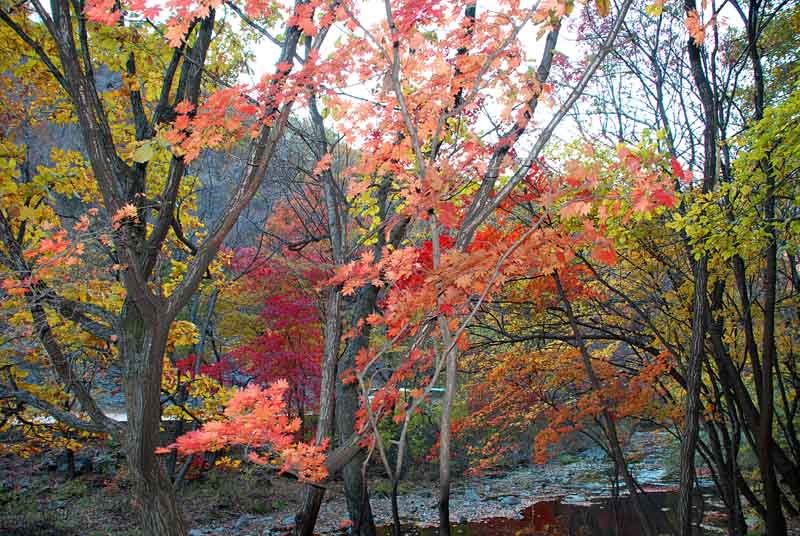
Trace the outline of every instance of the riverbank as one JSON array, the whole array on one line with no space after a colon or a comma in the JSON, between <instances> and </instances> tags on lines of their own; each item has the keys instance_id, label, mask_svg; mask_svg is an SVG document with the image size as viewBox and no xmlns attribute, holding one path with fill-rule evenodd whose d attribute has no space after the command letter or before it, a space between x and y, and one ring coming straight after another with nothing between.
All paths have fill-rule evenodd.
<instances>
[{"instance_id":1,"label":"riverbank","mask_svg":"<svg viewBox=\"0 0 800 536\"><path fill-rule=\"evenodd\" d=\"M524 520L526 512L535 504L540 504L590 507L603 498L612 496L613 468L601 449L593 448L576 453L560 456L542 465L523 465L498 474L458 478L451 489L450 511L452 522L461 525L496 519ZM676 482L664 462L672 440L661 432L644 432L635 435L632 440L634 452L640 452L639 460L633 463L631 468L642 486L649 491L659 494L672 493L676 488ZM279 534L291 531L294 520L294 508L286 508L269 515L244 515L230 523L195 528L192 536L225 534L247 536ZM399 505L401 519L404 524L422 528L435 526L438 522L436 482L403 482ZM317 528L320 533L332 533L340 530L347 517L346 506L341 488L335 483L328 492L321 508ZM391 521L391 506L388 482L378 481L371 492L371 504L377 525L389 525Z\"/></svg>"},{"instance_id":2,"label":"riverbank","mask_svg":"<svg viewBox=\"0 0 800 536\"><path fill-rule=\"evenodd\" d=\"M545 527L571 526L590 527L592 536L604 534L602 527L610 523L636 524L623 499L612 504L604 498L611 497L613 468L602 450L595 447L569 451L541 465L526 464L494 473L455 479L450 501L451 521L472 536L514 534L523 528L527 534L546 534ZM107 451L82 454L78 459L79 476L67 480L54 460L31 460L13 466L10 458L0 459L0 533L9 536L137 536L136 505L130 501L124 465L114 464ZM237 471L213 470L199 479L185 483L178 496L194 536L275 536L291 532L301 493L300 483L265 472L261 467L248 465ZM632 472L653 498L651 515L669 524L674 513L676 483L672 461L674 440L662 432L643 432L635 434L629 446ZM426 528L438 524L436 482L416 476L400 484L400 514L404 524L427 536ZM341 482L330 483L316 529L323 534L339 533L346 524L347 514ZM377 524L391 524L390 485L376 473L371 479L371 503ZM703 508L707 534L719 533L721 504L707 496Z\"/></svg>"}]
</instances>

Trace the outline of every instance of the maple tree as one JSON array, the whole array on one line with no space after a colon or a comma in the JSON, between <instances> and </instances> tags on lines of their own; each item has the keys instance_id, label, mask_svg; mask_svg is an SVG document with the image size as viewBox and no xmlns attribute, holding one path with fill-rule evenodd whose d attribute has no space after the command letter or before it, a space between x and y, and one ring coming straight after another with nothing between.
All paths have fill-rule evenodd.
<instances>
[{"instance_id":1,"label":"maple tree","mask_svg":"<svg viewBox=\"0 0 800 536\"><path fill-rule=\"evenodd\" d=\"M379 209L375 219L380 235L376 247L367 249L361 254L360 259L345 266L329 282L342 285L343 294L358 294L356 331L347 344L353 358L352 365L345 361L346 366L356 365L356 372L350 376L350 383L357 380L361 388L363 401L372 390L367 381L370 365L376 363L382 352L375 353L367 347L369 327L386 324L387 334L395 339L404 334L409 321L420 326L416 339L425 340L433 326L428 315L423 315L423 322L419 324L419 312L435 311L451 315L470 303L467 289L480 288L483 277L484 297L500 277L498 262L502 265L515 250L520 247L538 226L534 225L530 233L520 229L513 230L509 235L489 231L482 235L481 247L472 248L473 257L466 257L458 250L467 248L478 225L498 207L506 208L502 202L527 173L518 175L493 201L491 209L472 219L466 218L460 232L464 243L447 254L452 256L443 261L442 244L437 219L440 212L444 226L458 228L467 210L460 210L459 205L478 207L492 192L495 180L491 174L485 179L482 193L471 199L472 190L457 203L442 200L448 197L449 178L428 175L419 171L430 163L432 167L453 166L443 158L438 160L437 148L426 159L418 137L418 128L433 136L433 147L440 143L437 137L445 131L443 122L437 129L436 123L411 124L402 92L397 89L398 80L399 56L395 55L394 63L389 63L393 70L392 79L384 78L382 95L384 99L397 98L397 107L382 106L377 110L383 113L382 124L394 121L398 129L407 133L399 138L384 139L375 135L374 125L368 123L362 126L365 138L374 140L369 152L379 158L364 159L355 170L363 179L352 184L348 192L359 205L365 203ZM376 403L378 412L396 404L398 388L423 354L411 352L413 358L404 363L381 390L379 394L371 394L372 403L363 406L359 428L363 430L367 421L376 429L372 405ZM421 121L435 119L442 112L445 123L450 115L448 101L432 100L430 93L423 92L413 91L415 115ZM430 225L432 236L426 243L428 251L428 265L423 264L415 245L401 247L398 242L387 248L390 238L403 238L406 229L412 227L424 229ZM452 392L455 388L453 376L455 369L455 343L447 339L444 354L447 360L438 357L432 381L425 388L432 388L445 361L449 361L450 376L446 390L445 406L452 404ZM498 172L509 152L510 145L507 138L501 140L493 154L475 143L460 155L476 149L475 159L483 158L493 163L490 172ZM447 441L442 441L446 451L440 454L440 465L443 469L441 505L441 531L448 531L447 496L449 485L449 458ZM651 202L649 194L665 192L665 186L643 176L641 184L634 188L638 210L647 210ZM395 216L381 208L381 197L387 186L397 188L396 198L401 204ZM365 36L356 36L355 44L365 48L365 53L381 53L370 49L370 45L378 40L370 31L386 31L376 26L370 30L362 26ZM566 193L553 186L549 189L542 185L546 205L550 205ZM549 48L539 75L546 77L557 32L551 34ZM369 103L354 105L361 113L360 119L368 119L367 112L374 113L376 109ZM412 390L412 408L424 399L424 390ZM424 42L414 41L414 59L423 58ZM437 46L431 46L426 61L437 62L440 52ZM571 187L578 189L591 174L577 174ZM402 83L414 84L413 74L416 64L411 63ZM588 197L565 203L569 208L586 206ZM444 288L450 289L446 302L440 304L436 295ZM597 233L586 233L587 240L603 243L602 237ZM339 98L337 108L349 110L351 105L345 98ZM449 416L444 412L442 428L443 434L449 430ZM513 143L525 131L512 126ZM460 147L461 140L455 137L441 141ZM502 43L496 57L489 56L490 62L500 56L509 42ZM351 518L360 532L359 516L355 516L351 505ZM449 322L440 325L444 338L451 327ZM426 80L420 80L417 87L431 91ZM447 278L446 273L459 274L460 282ZM348 114L335 109L334 116L351 117L352 113ZM539 92L535 89L531 107L538 102ZM379 290L385 287L387 291L378 303ZM477 89L464 103L470 104L477 94ZM378 171L384 166L392 174L388 176ZM467 115L464 129L475 119ZM446 73L457 77L463 73L447 70ZM387 10L387 20L391 21L392 14L390 6ZM443 15L433 10L428 16L439 17ZM583 76L587 80L593 71L591 67ZM444 93L455 96L460 90L452 90ZM371 314L377 306L383 315ZM363 493L363 489L356 492L353 502ZM469 319L458 330L460 337ZM533 163L525 163L521 169L527 170ZM672 198L666 193L663 200L668 203ZM413 412L400 413L401 420ZM376 187L376 196L370 195L370 189ZM422 109L427 105L438 113ZM354 46L347 49L351 59ZM460 179L466 184L469 179L463 175ZM374 433L370 441L376 441L378 437ZM418 31L412 24L407 30ZM350 129L350 134L355 136L355 129ZM398 456L400 468L403 456ZM418 18L417 23L422 24L424 19ZM574 101L575 94L566 102ZM467 15L468 21L475 15ZM417 276L421 269L423 277ZM395 48L400 46L395 39ZM604 251L601 245L597 251ZM395 88L391 95L392 83Z\"/></svg>"},{"instance_id":2,"label":"maple tree","mask_svg":"<svg viewBox=\"0 0 800 536\"><path fill-rule=\"evenodd\" d=\"M322 272L312 267L308 272L295 274L291 271L300 267L284 256L281 260L262 262L257 269L251 269L240 281L243 288L236 289L236 293L247 293L253 300L253 293L262 296L258 317L262 328L259 334L235 347L227 356L233 368L257 384L271 383L279 379L287 380L291 389L286 401L296 414L302 418L306 410L312 410L319 399L320 363L322 352L322 333L318 303L313 291L314 280L321 280ZM253 263L252 255L237 254L237 262L247 264Z\"/></svg>"},{"instance_id":3,"label":"maple tree","mask_svg":"<svg viewBox=\"0 0 800 536\"><path fill-rule=\"evenodd\" d=\"M295 441L295 434L300 428L300 418L290 419L286 412L285 392L290 388L286 380L279 380L262 389L259 385L253 384L236 392L226 404L224 420L205 422L200 429L181 435L175 443L156 452L164 453L176 448L182 454L206 453L237 445L246 447L247 459L258 464L281 463L281 471L294 471L301 480L319 481L328 476L324 454L327 444L316 446ZM258 452L261 447L269 447L281 461L271 460Z\"/></svg>"},{"instance_id":4,"label":"maple tree","mask_svg":"<svg viewBox=\"0 0 800 536\"><path fill-rule=\"evenodd\" d=\"M412 348L423 343L435 328L442 338L431 381L410 398L408 411L400 411L399 419L405 419L423 399L425 390L433 387L443 366L448 370L442 421L439 459L441 470L440 531L449 532L448 498L449 480L449 415L455 383L456 344L475 312L470 313L470 297L477 290L479 306L494 285L508 276L501 267L518 248L527 249L526 243L556 202L593 179L578 165L571 184L547 183L532 185L540 190L527 200L544 201L544 214L537 214L530 229L512 226L508 234L490 229L474 233L499 208L508 209L504 202L526 176L549 135L546 128L539 145L501 190L495 194L495 174L510 163L505 160L512 146L522 134L532 109L526 111L495 148L467 144L474 119L466 114L461 127L466 134L449 133L446 124L451 115L449 100L435 99L427 91L426 81L416 82L417 61L441 62L438 47L426 53L426 42L416 41L408 72L401 72L399 45L396 39L394 60L387 58L393 71L383 79L385 98L397 98L395 106L380 107L386 116L381 124L394 121L405 134L399 139L383 139L375 136L374 125L365 125L363 138L373 134L376 158L365 160L358 170L365 178L350 188L349 194L364 195L381 182L378 170L385 167L399 191L400 210L395 224L417 228L423 238L427 233L428 265L422 264L417 245L364 251L360 259L341 270L330 282L344 285L343 293L352 293L364 284L376 295L381 287L387 287L379 308L382 315L371 315L364 326L385 324L387 336L394 342L408 331L415 332ZM362 423L369 423L375 432L377 416L398 404L398 388L414 369L414 362L426 353L417 352L393 373L379 395L372 393L371 368L383 353L364 348L359 351L354 377L361 386L362 400L371 399L362 412ZM659 194L669 189L653 178L642 175L634 192L637 210L647 210L651 203L658 204ZM565 216L584 213L594 193L593 185L574 200L563 201ZM478 168L476 179L455 171L455 163L442 156L453 154ZM552 60L552 48L547 49L540 71L540 83L544 83ZM467 111L481 88L479 79L474 90L461 104ZM586 233L587 240L596 241L601 252L604 239L597 233ZM368 33L358 45L367 47L380 39ZM448 244L442 237L447 228L454 229L457 238ZM491 60L502 55L509 41L487 56ZM469 89L469 78L461 82L459 71L446 72ZM386 465L382 446L374 432L372 440ZM541 87L534 89L531 109L538 103ZM403 463L400 455L397 469L389 471L395 480ZM558 34L555 30L547 43L553 48ZM400 83L415 87L414 91L400 91ZM387 6L387 20L392 28L392 10ZM370 103L354 105L359 110L369 110ZM481 184L481 168L488 165L488 171ZM460 89L444 92L461 98ZM594 68L589 68L582 77L588 80ZM662 200L669 203L672 197L666 192ZM566 102L567 106L576 98L574 93ZM467 315L462 324L456 316ZM468 25L475 21L467 14ZM451 152L450 143L459 150ZM467 187L474 180L474 189Z\"/></svg>"}]
</instances>

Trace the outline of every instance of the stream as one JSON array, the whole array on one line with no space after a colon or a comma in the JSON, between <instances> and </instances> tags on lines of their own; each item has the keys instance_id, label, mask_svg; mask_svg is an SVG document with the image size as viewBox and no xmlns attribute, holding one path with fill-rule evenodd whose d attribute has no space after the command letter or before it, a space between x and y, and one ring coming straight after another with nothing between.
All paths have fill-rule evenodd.
<instances>
[{"instance_id":1,"label":"stream","mask_svg":"<svg viewBox=\"0 0 800 536\"><path fill-rule=\"evenodd\" d=\"M547 535L572 536L641 536L642 529L631 503L629 497L620 497L616 500L609 498L598 498L579 503L565 502L563 498L538 501L527 507L517 516L488 518L457 524L452 527L453 534L468 536L495 536L516 535L543 536ZM658 534L673 534L676 524L677 490L653 491L647 494L647 513ZM422 527L405 524L403 534L409 536L438 536L438 526ZM705 523L701 534L719 534L724 532L721 525ZM385 526L379 528L381 536L392 536L391 526Z\"/></svg>"},{"instance_id":2,"label":"stream","mask_svg":"<svg viewBox=\"0 0 800 536\"><path fill-rule=\"evenodd\" d=\"M598 448L587 448L575 453L559 456L544 464L525 464L490 475L464 476L454 481L451 490L450 511L453 534L471 536L526 535L599 536L640 536L643 532L623 486L616 500L612 499L611 478L612 466L604 452ZM670 528L677 525L677 482L665 463L670 457L673 438L660 431L634 433L628 445L629 466L640 485L647 493L647 513L660 535L674 533ZM398 500L404 535L436 536L438 520L436 482L408 481ZM294 510L286 509L267 516L251 516L240 521L251 530L235 531L221 527L197 531L192 536L211 534L260 534L253 531L254 526L264 527L263 536L290 534L294 519ZM347 508L340 488L333 486L321 506L316 531L321 534L344 534L341 527L347 516ZM698 482L703 492L702 510L703 514L702 535L724 534L725 519L720 502L714 497L711 482L700 478ZM389 495L372 490L370 502L381 536L391 536L391 505Z\"/></svg>"}]
</instances>

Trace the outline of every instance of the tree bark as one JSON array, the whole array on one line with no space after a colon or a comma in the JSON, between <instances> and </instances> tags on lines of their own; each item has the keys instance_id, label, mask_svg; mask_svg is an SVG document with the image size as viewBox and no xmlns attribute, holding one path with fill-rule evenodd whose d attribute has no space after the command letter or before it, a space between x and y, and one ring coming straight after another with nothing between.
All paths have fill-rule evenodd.
<instances>
[{"instance_id":1,"label":"tree bark","mask_svg":"<svg viewBox=\"0 0 800 536\"><path fill-rule=\"evenodd\" d=\"M759 466L764 487L765 503L767 511L766 524L768 534L777 536L786 535L786 525L781 506L781 493L777 483L772 455L772 429L774 417L774 395L773 376L776 353L775 332L775 321L777 274L777 235L774 225L770 223L764 275L765 298L762 334L762 369L759 431L758 436ZM764 214L767 222L773 222L776 207L774 175L766 164L764 168L768 192Z\"/></svg>"},{"instance_id":2,"label":"tree bark","mask_svg":"<svg viewBox=\"0 0 800 536\"><path fill-rule=\"evenodd\" d=\"M340 288L330 288L327 302L324 335L325 346L322 367L322 375L320 393L320 407L315 438L317 445L332 436L334 420L337 363L338 359L341 327L340 309L341 295ZM295 533L300 536L312 536L324 494L324 488L306 485L303 494L303 505L296 515L295 520Z\"/></svg>"},{"instance_id":3,"label":"tree bark","mask_svg":"<svg viewBox=\"0 0 800 536\"><path fill-rule=\"evenodd\" d=\"M345 490L345 496L352 525L352 533L361 536L374 536L376 532L373 516L370 505L367 484L362 477L362 468L365 458L364 452L360 450L343 466L342 473ZM345 384L340 381L336 386L336 401L335 418L340 442L345 442L356 429L356 415L360 405L360 399L358 387L355 383ZM369 324L365 324L360 334L352 339L337 369L339 377L346 370L354 368L356 356L361 349L368 347L371 328ZM371 285L358 290L351 322L354 326L359 319L366 318L375 308L379 289Z\"/></svg>"},{"instance_id":4,"label":"tree bark","mask_svg":"<svg viewBox=\"0 0 800 536\"><path fill-rule=\"evenodd\" d=\"M157 325L148 325L131 299L127 299L123 307L122 320L123 328L120 351L125 368L124 379L127 408L127 426L124 441L124 448L134 486L134 492L139 508L144 536L183 536L188 532L171 484L155 452L159 444L161 415L160 392L164 356L170 320L165 318Z\"/></svg>"},{"instance_id":5,"label":"tree bark","mask_svg":"<svg viewBox=\"0 0 800 536\"><path fill-rule=\"evenodd\" d=\"M450 468L451 448L451 412L456 388L457 368L457 352L454 347L447 352L446 359L445 391L442 403L442 412L440 422L439 474L439 500L438 504L439 516L439 536L450 536L450 517L449 504L451 472ZM445 337L445 347L450 347L450 337Z\"/></svg>"},{"instance_id":6,"label":"tree bark","mask_svg":"<svg viewBox=\"0 0 800 536\"><path fill-rule=\"evenodd\" d=\"M341 329L341 287L337 286L329 289L325 311L324 340L324 349L320 395L320 407L315 440L318 445L333 435L337 379L337 367L340 349ZM343 202L330 167L322 173L328 230L334 264L337 268L345 263L344 244L344 228L342 210ZM324 488L305 485L302 509L296 514L295 529L298 536L312 536L324 494ZM314 135L315 156L319 159L330 151L323 118L318 109L316 98L312 95L309 101L309 106Z\"/></svg>"},{"instance_id":7,"label":"tree bark","mask_svg":"<svg viewBox=\"0 0 800 536\"><path fill-rule=\"evenodd\" d=\"M708 257L704 254L698 259L693 261L694 293L692 308L692 327L690 353L685 376L687 387L685 410L680 453L680 488L678 510L681 536L688 536L692 535L692 505L695 477L695 455L699 430L700 392L703 361L705 353L706 319L708 312L707 294L708 278ZM692 76L699 93L704 113L704 169L702 187L703 194L711 191L716 181L717 173L717 134L718 128L715 98L704 69L702 49L691 37L686 44ZM685 0L684 7L687 14L696 10L696 0Z\"/></svg>"},{"instance_id":8,"label":"tree bark","mask_svg":"<svg viewBox=\"0 0 800 536\"><path fill-rule=\"evenodd\" d=\"M766 526L768 534L778 536L785 535L787 530L781 504L781 492L778 486L772 454L772 429L774 417L774 398L773 375L776 357L775 327L778 236L773 222L776 210L775 177L769 161L765 157L758 166L764 174L767 190L767 197L764 208L764 218L768 225L767 236L766 265L764 269L764 311L762 333L762 364L759 399L760 417L758 438L759 464L764 489L766 512ZM754 117L756 121L763 119L765 100L763 69L758 44L758 36L760 21L759 13L761 4L758 0L750 0L747 20L748 50L754 77Z\"/></svg>"}]
</instances>

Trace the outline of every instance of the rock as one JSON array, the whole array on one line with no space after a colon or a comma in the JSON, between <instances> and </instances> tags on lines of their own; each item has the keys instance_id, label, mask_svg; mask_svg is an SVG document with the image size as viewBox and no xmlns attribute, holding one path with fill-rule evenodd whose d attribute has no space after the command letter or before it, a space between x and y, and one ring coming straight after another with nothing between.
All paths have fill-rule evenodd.
<instances>
[{"instance_id":1,"label":"rock","mask_svg":"<svg viewBox=\"0 0 800 536\"><path fill-rule=\"evenodd\" d=\"M465 501L475 502L479 502L481 500L479 495L475 489L469 489L465 491L464 497Z\"/></svg>"},{"instance_id":2,"label":"rock","mask_svg":"<svg viewBox=\"0 0 800 536\"><path fill-rule=\"evenodd\" d=\"M294 515L289 515L285 517L284 517L282 521L282 525L289 527L294 526L295 522L295 518Z\"/></svg>"},{"instance_id":3,"label":"rock","mask_svg":"<svg viewBox=\"0 0 800 536\"><path fill-rule=\"evenodd\" d=\"M74 461L75 475L78 475L91 472L92 468L92 460L88 457L81 455L74 455ZM68 456L64 453L60 453L54 461L50 463L48 468L52 469L54 464L57 472L63 474L67 474L69 470Z\"/></svg>"},{"instance_id":4,"label":"rock","mask_svg":"<svg viewBox=\"0 0 800 536\"><path fill-rule=\"evenodd\" d=\"M58 468L58 464L54 458L50 457L47 457L41 462L40 467L41 469L47 471L54 471Z\"/></svg>"},{"instance_id":5,"label":"rock","mask_svg":"<svg viewBox=\"0 0 800 536\"><path fill-rule=\"evenodd\" d=\"M190 529L188 532L188 536L204 536L204 531L200 529Z\"/></svg>"},{"instance_id":6,"label":"rock","mask_svg":"<svg viewBox=\"0 0 800 536\"><path fill-rule=\"evenodd\" d=\"M233 530L240 530L251 523L251 519L249 515L244 514L237 519L233 526Z\"/></svg>"},{"instance_id":7,"label":"rock","mask_svg":"<svg viewBox=\"0 0 800 536\"><path fill-rule=\"evenodd\" d=\"M505 506L515 506L520 504L521 502L519 498L515 496L505 496L500 499L500 503Z\"/></svg>"},{"instance_id":8,"label":"rock","mask_svg":"<svg viewBox=\"0 0 800 536\"><path fill-rule=\"evenodd\" d=\"M94 456L91 460L92 466L96 472L106 474L115 474L119 461L115 455L109 453L101 452Z\"/></svg>"},{"instance_id":9,"label":"rock","mask_svg":"<svg viewBox=\"0 0 800 536\"><path fill-rule=\"evenodd\" d=\"M55 501L50 501L48 504L48 508L51 510L56 510L65 508L67 504L67 502L63 500L53 500Z\"/></svg>"},{"instance_id":10,"label":"rock","mask_svg":"<svg viewBox=\"0 0 800 536\"><path fill-rule=\"evenodd\" d=\"M585 460L599 463L607 461L607 454L602 448L597 446L595 446L585 449L580 453L580 457Z\"/></svg>"}]
</instances>

